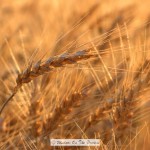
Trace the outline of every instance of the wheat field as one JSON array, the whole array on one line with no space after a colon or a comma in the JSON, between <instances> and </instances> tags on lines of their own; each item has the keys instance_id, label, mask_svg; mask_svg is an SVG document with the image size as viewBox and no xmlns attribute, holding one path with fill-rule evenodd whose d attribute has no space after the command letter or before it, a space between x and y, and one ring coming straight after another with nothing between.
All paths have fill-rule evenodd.
<instances>
[{"instance_id":1,"label":"wheat field","mask_svg":"<svg viewBox=\"0 0 150 150\"><path fill-rule=\"evenodd\" d=\"M150 150L150 93L150 62L150 1L132 0L106 0L39 0L1 0L0 5L0 108L0 150L106 150ZM100 146L81 146L71 147L59 146L55 147L51 145L50 139L100 139Z\"/></svg>"}]
</instances>

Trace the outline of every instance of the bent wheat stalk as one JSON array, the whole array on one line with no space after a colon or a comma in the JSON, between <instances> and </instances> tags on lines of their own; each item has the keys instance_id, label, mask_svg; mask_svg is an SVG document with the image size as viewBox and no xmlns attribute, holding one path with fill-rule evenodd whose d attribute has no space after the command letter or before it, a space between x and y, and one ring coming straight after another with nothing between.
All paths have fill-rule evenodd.
<instances>
[{"instance_id":1,"label":"bent wheat stalk","mask_svg":"<svg viewBox=\"0 0 150 150\"><path fill-rule=\"evenodd\" d=\"M89 51L91 50L82 50L71 54L72 53L64 53L58 56L51 57L46 60L47 61L42 62L42 60L40 60L36 63L33 66L32 62L22 73L18 74L18 76L16 80L17 85L16 86L14 89L12 94L6 101L2 106L0 110L0 116L3 110L11 99L12 99L17 92L21 87L23 84L28 83L38 76L42 75L51 71L57 67L62 67L68 64L74 64L78 62L79 61L88 59L94 56L96 56Z\"/></svg>"}]
</instances>

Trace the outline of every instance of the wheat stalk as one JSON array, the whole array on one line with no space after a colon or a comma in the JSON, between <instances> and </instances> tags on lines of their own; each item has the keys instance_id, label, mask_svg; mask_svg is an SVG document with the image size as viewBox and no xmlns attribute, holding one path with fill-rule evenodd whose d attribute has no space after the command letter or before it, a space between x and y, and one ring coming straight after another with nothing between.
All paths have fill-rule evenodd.
<instances>
[{"instance_id":1,"label":"wheat stalk","mask_svg":"<svg viewBox=\"0 0 150 150\"><path fill-rule=\"evenodd\" d=\"M90 127L95 125L107 118L112 117L112 128L115 132L116 136L116 140L120 139L124 137L125 131L128 132L134 127L133 124L133 117L135 117L136 113L135 111L140 107L140 101L137 99L135 98L137 97L139 92L147 86L148 86L150 70L149 72L149 60L146 59L140 66L137 70L136 74L134 75L132 89L131 86L124 91L122 86L120 91L123 91L123 92L119 92L117 95L117 100L116 102L114 98L111 99L111 101L107 101L107 99L104 100L104 103L101 103L94 113L91 114L87 120L87 123L85 124L84 131L86 132ZM143 72L145 73L143 77L141 77ZM112 134L111 132L110 136Z\"/></svg>"},{"instance_id":2,"label":"wheat stalk","mask_svg":"<svg viewBox=\"0 0 150 150\"><path fill-rule=\"evenodd\" d=\"M44 132L44 135L42 136L46 136L47 135L56 129L57 129L60 124L67 119L68 115L72 112L74 107L78 106L80 101L85 99L88 95L89 91L89 89L85 89L87 90L82 90L78 92L74 92L68 100L68 98L64 100L63 101L61 105L57 107L56 108L54 114L48 118L44 124L43 128Z\"/></svg>"},{"instance_id":3,"label":"wheat stalk","mask_svg":"<svg viewBox=\"0 0 150 150\"><path fill-rule=\"evenodd\" d=\"M75 64L80 61L88 59L94 56L96 56L89 51L91 50L82 50L71 54L72 53L64 53L59 56L56 56L48 58L46 61L42 62L42 60L40 60L36 63L33 66L32 62L22 73L18 74L18 76L16 80L17 85L16 86L14 89L12 94L6 101L2 106L0 110L0 115L5 107L8 103L14 96L21 87L23 84L28 83L34 79L35 78L39 76L49 72L58 67L62 67L68 64Z\"/></svg>"}]
</instances>

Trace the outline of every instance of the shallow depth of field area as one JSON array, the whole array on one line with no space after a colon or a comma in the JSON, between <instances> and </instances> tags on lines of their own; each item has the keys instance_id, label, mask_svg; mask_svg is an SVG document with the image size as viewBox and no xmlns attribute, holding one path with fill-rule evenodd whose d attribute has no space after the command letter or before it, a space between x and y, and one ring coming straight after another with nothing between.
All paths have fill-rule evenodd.
<instances>
[{"instance_id":1,"label":"shallow depth of field area","mask_svg":"<svg viewBox=\"0 0 150 150\"><path fill-rule=\"evenodd\" d=\"M1 0L0 3L0 150L53 150L57 149L64 150L137 150L150 150L150 45L150 1L132 0L29 0ZM57 147L51 146L50 139L100 139L100 146L82 147L78 146L74 147Z\"/></svg>"}]
</instances>

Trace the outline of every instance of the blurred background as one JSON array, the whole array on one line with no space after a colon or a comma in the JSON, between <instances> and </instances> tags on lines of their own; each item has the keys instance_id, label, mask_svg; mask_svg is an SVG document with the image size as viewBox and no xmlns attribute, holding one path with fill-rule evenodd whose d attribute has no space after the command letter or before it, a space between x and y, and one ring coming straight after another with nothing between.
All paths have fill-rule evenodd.
<instances>
[{"instance_id":1,"label":"blurred background","mask_svg":"<svg viewBox=\"0 0 150 150\"><path fill-rule=\"evenodd\" d=\"M23 70L30 60L38 61L40 59L46 58L66 52L73 52L96 47L102 55L107 54L103 58L109 69L113 66L110 50L112 45L114 51L114 55L117 63L122 60L121 54L123 50L132 50L135 58L141 56L143 50L149 51L150 37L149 22L150 24L150 0L140 1L142 0L1 0L0 3L0 84L0 106L5 101L10 94L15 84L15 80L20 67ZM23 125L12 119L22 120L25 118L28 125L25 125L26 133L22 133L25 137L28 132L32 135L28 129L33 127L32 118L29 120L30 117L28 113L30 106L30 102L34 97L39 98L38 95L31 96L32 91L31 89L39 86L53 88L55 92L53 98L50 94L46 95L49 90L45 88L46 93L44 96L47 106L39 116L44 114L46 116L50 109L51 105L51 100L48 104L48 100L52 99L52 103L56 99L55 95L58 99L58 103L60 98L65 95L64 93L72 88L74 90L82 88L81 81L87 83L94 80L88 71L83 69L82 73L66 68L62 82L62 76L58 75L58 79L62 85L59 95L56 87L54 87L55 82L51 81L49 86L46 79L46 85L42 85L43 78L41 78L31 85L25 87L25 91L22 90L24 94L20 94L16 99L21 101L20 106L24 108L20 111L16 105L13 110L18 110L17 114L13 119L10 117L12 113L10 109L8 109L15 105L10 105L4 114L3 118L6 118L6 125L0 117L0 130L3 134L4 138L1 142L0 148L15 148L12 143L16 140L18 135L13 133L11 129L15 129L15 123L17 122L19 127ZM149 124L146 123L146 127L142 133L136 127L135 138L140 133L140 138L129 148L140 149L149 149L150 145L149 136ZM94 111L97 104L90 99L87 104L76 110L74 114L69 116L70 118L74 115L81 115ZM88 134L93 138L94 129L101 129L108 125L109 129L109 123L104 119L104 123L89 130ZM147 109L146 114L141 115L137 113L136 117L139 115L145 119L141 120L149 122L149 109ZM62 137L66 135L66 132L63 136L62 130L59 129L52 134L57 137L61 131ZM95 73L100 77L105 77L98 67L99 70ZM100 65L98 61L94 61L93 65ZM5 133L5 129L12 126L12 128ZM40 146L37 141L36 148L44 148ZM97 89L95 88L92 94L96 95ZM9 140L5 140L7 132L7 137L12 136ZM142 107L149 106L149 103L145 103ZM70 84L66 82L70 76ZM22 117L20 112L24 113L26 115ZM136 68L139 64L134 61ZM71 132L77 134L76 129ZM144 97L149 97L147 93ZM126 134L126 131L123 134L117 133L121 135ZM128 85L128 90L130 90L130 86ZM83 119L81 124L85 123ZM113 96L114 92L115 91L111 91ZM118 55L117 51L121 51ZM76 73L76 77L74 76L74 72ZM29 140L31 145L32 141ZM90 104L94 104L91 107ZM145 139L143 137L147 135ZM8 146L9 144L13 147ZM12 125L10 122L11 119ZM101 148L105 149L106 147ZM5 128L3 126L4 123Z\"/></svg>"}]
</instances>

